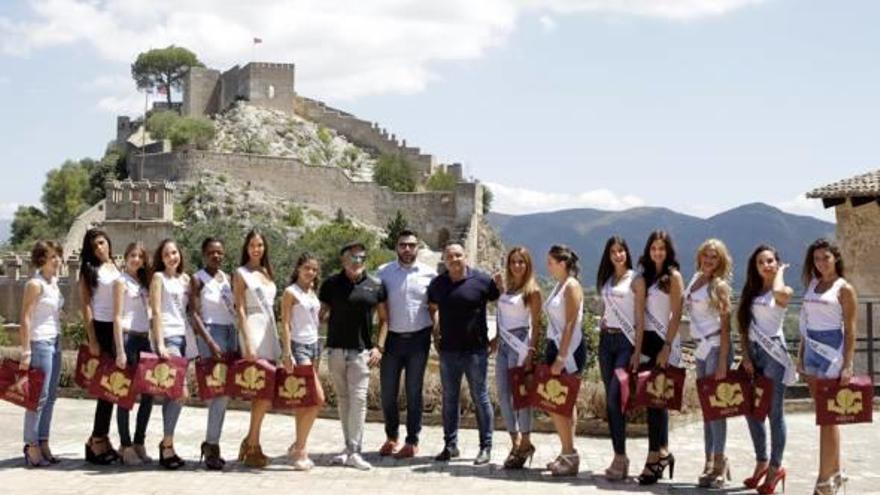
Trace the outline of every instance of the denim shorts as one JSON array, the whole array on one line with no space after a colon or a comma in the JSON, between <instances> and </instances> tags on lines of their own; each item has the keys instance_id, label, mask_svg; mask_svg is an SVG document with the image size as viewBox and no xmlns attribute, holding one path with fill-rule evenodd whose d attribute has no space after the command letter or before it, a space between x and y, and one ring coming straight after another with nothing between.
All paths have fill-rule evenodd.
<instances>
[{"instance_id":1,"label":"denim shorts","mask_svg":"<svg viewBox=\"0 0 880 495\"><path fill-rule=\"evenodd\" d=\"M296 365L300 365L311 364L319 359L321 348L320 341L315 342L310 344L291 342L293 358Z\"/></svg>"},{"instance_id":2,"label":"denim shorts","mask_svg":"<svg viewBox=\"0 0 880 495\"><path fill-rule=\"evenodd\" d=\"M804 369L807 374L820 378L838 378L840 375L829 375L828 372L831 362L811 349L810 345L804 344ZM808 338L838 350L842 349L843 343L843 334L842 330L825 330L817 331L807 329L807 336Z\"/></svg>"},{"instance_id":3,"label":"denim shorts","mask_svg":"<svg viewBox=\"0 0 880 495\"><path fill-rule=\"evenodd\" d=\"M579 345L573 350L573 357L577 368L574 374L580 374L584 369L586 364L587 352L585 341L582 339ZM545 363L549 365L553 364L558 354L558 349L554 341L550 340L546 340L545 357Z\"/></svg>"}]
</instances>

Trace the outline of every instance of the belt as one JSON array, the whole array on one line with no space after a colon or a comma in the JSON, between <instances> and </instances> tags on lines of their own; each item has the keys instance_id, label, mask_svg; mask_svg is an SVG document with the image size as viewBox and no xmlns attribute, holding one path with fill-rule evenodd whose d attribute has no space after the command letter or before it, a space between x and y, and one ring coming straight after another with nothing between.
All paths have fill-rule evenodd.
<instances>
[{"instance_id":1,"label":"belt","mask_svg":"<svg viewBox=\"0 0 880 495\"><path fill-rule=\"evenodd\" d=\"M414 338L432 330L433 326L428 326L416 331L410 332L399 332L389 331L389 337L393 336L397 338L406 339Z\"/></svg>"},{"instance_id":2,"label":"belt","mask_svg":"<svg viewBox=\"0 0 880 495\"><path fill-rule=\"evenodd\" d=\"M600 330L603 332L611 335L623 333L623 332L620 328L604 327Z\"/></svg>"},{"instance_id":3,"label":"belt","mask_svg":"<svg viewBox=\"0 0 880 495\"><path fill-rule=\"evenodd\" d=\"M132 338L134 337L141 338L149 338L149 331L145 331L141 332L139 331L125 330L125 334Z\"/></svg>"}]
</instances>

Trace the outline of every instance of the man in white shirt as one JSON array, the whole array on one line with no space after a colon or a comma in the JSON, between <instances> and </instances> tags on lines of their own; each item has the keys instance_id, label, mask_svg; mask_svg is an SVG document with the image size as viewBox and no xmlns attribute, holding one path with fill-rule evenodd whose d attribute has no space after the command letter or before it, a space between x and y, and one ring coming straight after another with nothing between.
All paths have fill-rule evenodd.
<instances>
[{"instance_id":1,"label":"man in white shirt","mask_svg":"<svg viewBox=\"0 0 880 495\"><path fill-rule=\"evenodd\" d=\"M429 283L436 275L436 270L416 260L420 243L415 233L409 230L402 230L398 236L396 246L398 259L381 267L378 274L387 294L386 307L387 321L380 321L379 349L383 356L380 366L381 400L385 422L386 440L378 452L383 456L392 455L398 459L412 457L418 453L418 436L421 430L423 381L431 342L432 320L428 311L427 290ZM407 436L401 449L399 442L399 429L400 417L398 399L402 371L406 370L405 391L407 410L406 418Z\"/></svg>"}]
</instances>

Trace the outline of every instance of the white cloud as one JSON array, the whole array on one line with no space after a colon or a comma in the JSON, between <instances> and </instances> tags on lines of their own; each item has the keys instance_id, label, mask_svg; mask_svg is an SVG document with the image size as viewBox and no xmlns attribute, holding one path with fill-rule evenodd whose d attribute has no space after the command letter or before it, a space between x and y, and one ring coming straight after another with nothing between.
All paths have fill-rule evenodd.
<instances>
[{"instance_id":1,"label":"white cloud","mask_svg":"<svg viewBox=\"0 0 880 495\"><path fill-rule=\"evenodd\" d=\"M803 194L788 200L778 201L770 204L786 212L794 214L810 216L834 223L836 220L834 212L834 208L824 209L821 199L809 199Z\"/></svg>"},{"instance_id":2,"label":"white cloud","mask_svg":"<svg viewBox=\"0 0 880 495\"><path fill-rule=\"evenodd\" d=\"M186 46L197 52L206 64L223 69L255 58L266 61L294 61L298 67L297 86L303 93L319 97L343 99L373 94L419 92L435 77L430 65L436 61L479 59L491 48L502 45L514 30L519 16L537 16L546 30L556 25L553 16L596 13L648 16L669 19L690 19L721 14L763 0L498 0L426 2L414 0L373 0L365 3L336 0L255 1L221 0L29 0L31 16L24 19L0 18L0 52L24 57L34 51L73 44L84 44L93 48L101 59L119 64L119 73L127 75L127 66L138 52L171 44ZM135 90L128 88L127 93L106 95L99 105L106 109L127 107ZM251 38L261 37L264 42L254 48Z\"/></svg>"},{"instance_id":3,"label":"white cloud","mask_svg":"<svg viewBox=\"0 0 880 495\"><path fill-rule=\"evenodd\" d=\"M561 193L537 191L524 188L506 186L498 183L486 182L494 195L492 209L501 213L522 214L576 208L594 208L604 210L621 210L646 204L641 198L630 195L619 195L607 189L600 189L578 193Z\"/></svg>"},{"instance_id":4,"label":"white cloud","mask_svg":"<svg viewBox=\"0 0 880 495\"><path fill-rule=\"evenodd\" d=\"M538 20L541 26L545 32L554 32L557 28L557 24L555 20L551 16L547 15L541 15Z\"/></svg>"}]
</instances>

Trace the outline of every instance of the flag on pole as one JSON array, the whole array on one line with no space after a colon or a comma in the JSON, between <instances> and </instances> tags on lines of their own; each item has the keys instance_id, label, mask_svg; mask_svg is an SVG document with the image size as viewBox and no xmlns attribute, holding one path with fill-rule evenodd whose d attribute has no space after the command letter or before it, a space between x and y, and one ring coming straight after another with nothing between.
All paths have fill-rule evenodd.
<instances>
[{"instance_id":1,"label":"flag on pole","mask_svg":"<svg viewBox=\"0 0 880 495\"><path fill-rule=\"evenodd\" d=\"M262 38L256 37L254 37L253 40L253 44L259 44L263 42Z\"/></svg>"}]
</instances>

